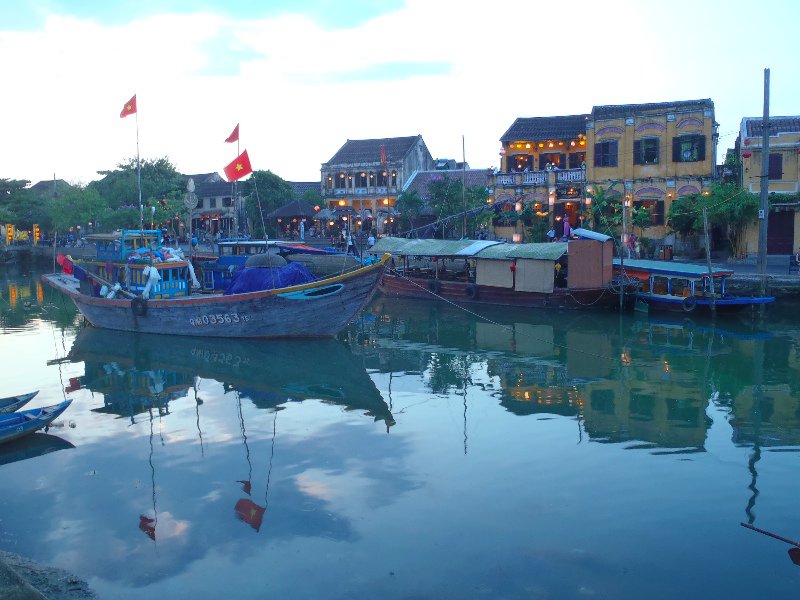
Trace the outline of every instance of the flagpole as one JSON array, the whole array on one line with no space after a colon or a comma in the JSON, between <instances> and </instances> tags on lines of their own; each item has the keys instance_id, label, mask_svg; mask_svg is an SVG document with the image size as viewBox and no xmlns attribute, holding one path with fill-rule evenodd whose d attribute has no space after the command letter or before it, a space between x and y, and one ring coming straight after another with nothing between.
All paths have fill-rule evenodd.
<instances>
[{"instance_id":1,"label":"flagpole","mask_svg":"<svg viewBox=\"0 0 800 600\"><path fill-rule=\"evenodd\" d=\"M135 114L136 120L136 139L137 161L138 196L140 212L140 230L144 230L143 208L142 197L141 172L141 168L139 146L138 114L138 106Z\"/></svg>"}]
</instances>

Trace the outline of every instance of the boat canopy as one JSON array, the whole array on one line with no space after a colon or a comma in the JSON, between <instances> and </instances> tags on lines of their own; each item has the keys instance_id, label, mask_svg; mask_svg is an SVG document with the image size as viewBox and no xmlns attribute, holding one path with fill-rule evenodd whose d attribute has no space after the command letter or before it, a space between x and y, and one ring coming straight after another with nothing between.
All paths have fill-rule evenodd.
<instances>
[{"instance_id":1,"label":"boat canopy","mask_svg":"<svg viewBox=\"0 0 800 600\"><path fill-rule=\"evenodd\" d=\"M628 269L647 272L655 274L698 279L697 278L708 277L709 272L706 266L687 263L678 263L652 260L632 259L626 259L623 266ZM719 277L732 275L732 271L728 269L722 269L712 268L713 276ZM614 258L613 263L615 267L620 267L620 258Z\"/></svg>"},{"instance_id":2,"label":"boat canopy","mask_svg":"<svg viewBox=\"0 0 800 600\"><path fill-rule=\"evenodd\" d=\"M572 230L572 234L576 236L581 238L594 240L602 242L605 242L612 239L610 236L597 232L583 228L577 228Z\"/></svg>"},{"instance_id":3,"label":"boat canopy","mask_svg":"<svg viewBox=\"0 0 800 600\"><path fill-rule=\"evenodd\" d=\"M499 260L524 259L547 260L556 261L568 251L568 243L536 243L520 244L483 240L457 240L411 239L386 237L381 239L370 249L370 253L378 254L387 253L403 256L454 257Z\"/></svg>"}]
</instances>

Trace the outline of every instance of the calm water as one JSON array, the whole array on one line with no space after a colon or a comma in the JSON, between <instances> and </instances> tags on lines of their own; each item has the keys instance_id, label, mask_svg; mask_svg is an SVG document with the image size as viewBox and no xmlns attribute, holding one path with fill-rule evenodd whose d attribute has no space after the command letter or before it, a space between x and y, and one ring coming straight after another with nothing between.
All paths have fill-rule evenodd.
<instances>
[{"instance_id":1,"label":"calm water","mask_svg":"<svg viewBox=\"0 0 800 600\"><path fill-rule=\"evenodd\" d=\"M72 308L37 284L36 275L1 270L0 396L41 389L31 407L74 399L58 426L21 444L0 447L0 548L73 571L86 579L102 598L676 598L796 598L800 571L787 556L788 545L739 526L742 520L792 539L800 539L800 326L795 307L777 307L760 328L744 320L693 322L611 314L478 309L490 323L441 303L376 300L340 340L309 342L218 341L130 335L82 327Z\"/></svg>"}]
</instances>

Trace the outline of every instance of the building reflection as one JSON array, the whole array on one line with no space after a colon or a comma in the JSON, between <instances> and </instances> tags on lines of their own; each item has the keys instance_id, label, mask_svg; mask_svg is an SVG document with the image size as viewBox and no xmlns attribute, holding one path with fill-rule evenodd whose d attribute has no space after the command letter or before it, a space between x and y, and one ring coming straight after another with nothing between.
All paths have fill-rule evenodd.
<instances>
[{"instance_id":1,"label":"building reflection","mask_svg":"<svg viewBox=\"0 0 800 600\"><path fill-rule=\"evenodd\" d=\"M700 321L623 317L606 313L582 313L480 310L482 319L440 303L386 300L376 303L350 335L369 367L388 373L419 373L434 394L443 392L442 381L448 382L451 390L467 389L474 373L485 372L492 380L500 406L518 416L544 413L578 417L591 440L616 443L635 442L631 447L672 452L702 452L710 425L709 404L731 405L735 442L748 443L758 432L776 445L800 445L800 408L797 391L800 381L764 383L758 411L753 408L753 384L749 376L756 346L773 337L771 333L736 321L723 321L720 326ZM774 373L800 372L797 350L790 344L766 364L776 364Z\"/></svg>"}]
</instances>

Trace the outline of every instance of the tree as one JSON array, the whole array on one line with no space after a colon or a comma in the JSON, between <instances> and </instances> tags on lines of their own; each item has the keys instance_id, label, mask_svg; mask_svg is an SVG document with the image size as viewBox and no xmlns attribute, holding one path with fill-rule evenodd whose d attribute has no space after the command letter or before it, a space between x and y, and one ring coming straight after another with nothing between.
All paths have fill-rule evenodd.
<instances>
[{"instance_id":1,"label":"tree","mask_svg":"<svg viewBox=\"0 0 800 600\"><path fill-rule=\"evenodd\" d=\"M613 237L617 227L621 226L622 222L623 195L615 188L620 182L613 182L605 188L599 185L595 185L592 191L587 191L587 195L591 200L590 212L591 216L593 229L605 234Z\"/></svg>"},{"instance_id":2,"label":"tree","mask_svg":"<svg viewBox=\"0 0 800 600\"><path fill-rule=\"evenodd\" d=\"M49 215L54 229L61 232L69 230L71 227L84 226L90 221L94 221L104 212L105 204L96 190L89 188L75 188L68 189L52 200L49 206Z\"/></svg>"},{"instance_id":3,"label":"tree","mask_svg":"<svg viewBox=\"0 0 800 600\"><path fill-rule=\"evenodd\" d=\"M428 185L429 205L435 212L437 220L443 221L444 232L446 235L448 227L460 237L463 226L463 220L451 218L476 208L485 208L488 192L483 186L470 186L465 189L461 178L453 178L445 175L441 177L435 177Z\"/></svg>"},{"instance_id":4,"label":"tree","mask_svg":"<svg viewBox=\"0 0 800 600\"><path fill-rule=\"evenodd\" d=\"M94 189L110 208L116 208L127 205L134 206L139 206L138 176L136 159L132 158L125 163L118 164L116 170L98 172L105 177L98 181L91 182L88 187ZM152 160L141 160L142 203L146 205L162 198L183 192L185 186L183 178L166 157Z\"/></svg>"},{"instance_id":5,"label":"tree","mask_svg":"<svg viewBox=\"0 0 800 600\"><path fill-rule=\"evenodd\" d=\"M758 195L750 193L732 183L713 184L705 194L695 194L675 200L670 207L668 219L669 226L684 235L703 232L703 208L706 208L710 225L718 227L724 232L731 251L735 256L743 256L746 250L744 246L744 236L746 228L757 218L760 203Z\"/></svg>"},{"instance_id":6,"label":"tree","mask_svg":"<svg viewBox=\"0 0 800 600\"><path fill-rule=\"evenodd\" d=\"M259 170L253 172L252 176L243 184L243 192L247 197L245 205L248 217L253 222L253 231L257 238L265 235L262 227L262 216L290 202L296 198L293 189L289 183L270 171ZM268 233L275 234L275 228L273 224L268 223L264 220ZM259 216L259 203L263 215Z\"/></svg>"},{"instance_id":7,"label":"tree","mask_svg":"<svg viewBox=\"0 0 800 600\"><path fill-rule=\"evenodd\" d=\"M399 222L401 230L410 230L414 228L416 223L425 204L424 200L416 190L410 190L401 193L395 202L394 207L399 214Z\"/></svg>"}]
</instances>

